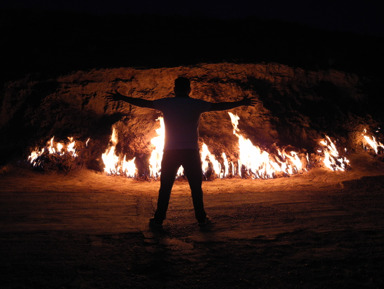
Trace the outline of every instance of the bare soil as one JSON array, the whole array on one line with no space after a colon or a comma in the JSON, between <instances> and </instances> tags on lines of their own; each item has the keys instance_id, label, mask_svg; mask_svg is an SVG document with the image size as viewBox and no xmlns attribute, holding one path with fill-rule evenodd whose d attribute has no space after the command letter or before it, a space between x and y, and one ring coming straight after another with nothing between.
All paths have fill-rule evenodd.
<instances>
[{"instance_id":1,"label":"bare soil","mask_svg":"<svg viewBox=\"0 0 384 289\"><path fill-rule=\"evenodd\" d=\"M5 167L0 177L0 288L216 288L384 288L384 164L367 155L353 156L351 170L347 172L331 172L324 169L314 169L307 173L291 177L268 180L226 179L203 182L206 209L214 224L204 230L198 227L195 220L187 181L177 181L173 189L168 215L163 231L149 230L148 220L153 214L156 204L159 181L139 181L122 177L114 177L87 170L72 172L68 174L35 172L14 167Z\"/></svg>"}]
</instances>

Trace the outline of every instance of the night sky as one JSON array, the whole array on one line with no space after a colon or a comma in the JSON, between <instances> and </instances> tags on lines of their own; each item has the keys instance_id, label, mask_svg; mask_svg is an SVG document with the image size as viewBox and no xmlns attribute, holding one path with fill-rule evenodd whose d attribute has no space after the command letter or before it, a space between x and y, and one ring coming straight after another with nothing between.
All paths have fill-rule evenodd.
<instances>
[{"instance_id":1,"label":"night sky","mask_svg":"<svg viewBox=\"0 0 384 289\"><path fill-rule=\"evenodd\" d=\"M167 0L163 1L149 0L132 1L114 0L105 1L97 0L57 0L53 1L49 0L3 0L0 4L0 8L25 8L55 10L65 10L92 13L96 14L115 13L138 14L177 15L214 17L221 18L242 18L250 16L255 16L262 19L273 19L304 24L317 28L329 30L357 32L355 33L384 36L384 22L379 5L380 1L375 0L363 1L333 0L310 1L306 0L276 0L254 1L241 0L233 1L203 0L185 1Z\"/></svg>"},{"instance_id":2,"label":"night sky","mask_svg":"<svg viewBox=\"0 0 384 289\"><path fill-rule=\"evenodd\" d=\"M0 56L3 68L0 72L0 82L21 77L27 73L64 73L69 71L96 68L129 67L160 67L225 62L248 63L273 62L310 69L334 69L372 75L382 75L384 63L382 52L384 45L384 23L378 1L355 1L333 0L309 1L299 0L231 1L205 0L183 1L167 0L163 1L147 0L134 1L112 0L107 1L95 0L28 0L2 0L0 4L0 29L4 51Z\"/></svg>"}]
</instances>

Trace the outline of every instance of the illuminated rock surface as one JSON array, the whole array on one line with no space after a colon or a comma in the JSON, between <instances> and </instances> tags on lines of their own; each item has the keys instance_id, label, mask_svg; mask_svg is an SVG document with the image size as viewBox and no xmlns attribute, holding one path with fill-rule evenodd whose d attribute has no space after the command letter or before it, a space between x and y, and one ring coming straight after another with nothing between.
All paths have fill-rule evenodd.
<instances>
[{"instance_id":1,"label":"illuminated rock surface","mask_svg":"<svg viewBox=\"0 0 384 289\"><path fill-rule=\"evenodd\" d=\"M1 143L3 162L27 153L28 148L45 142L53 135L59 140L72 136L84 142L90 137L87 167L100 169L100 157L107 145L114 122L119 134L119 143L117 149L131 159L136 156L136 162L144 168L152 149L149 141L155 136L156 122L159 113L154 110L133 107L127 104L107 101L104 97L108 91L118 90L124 94L152 100L172 95L173 82L176 77L182 75L190 78L192 82L192 97L212 101L235 101L246 95L257 96L258 102L254 108L237 108L232 111L240 116L239 130L255 144L267 149L276 143L279 147L292 146L312 152L315 148L317 140L326 134L339 138L342 144L350 148L356 146L351 140L351 135L359 131L356 127L367 124L374 129L377 120L367 95L361 88L362 83L358 76L333 70L323 71L309 71L278 64L240 64L222 63L220 64L204 64L187 67L148 69L139 69L127 68L79 71L53 79L36 79L26 78L6 85L3 91L4 98L1 107L0 129L7 138L2 138ZM224 152L229 157L233 157L238 139L233 135L231 122L226 112L212 112L203 115L200 126L200 137L217 157Z\"/></svg>"}]
</instances>

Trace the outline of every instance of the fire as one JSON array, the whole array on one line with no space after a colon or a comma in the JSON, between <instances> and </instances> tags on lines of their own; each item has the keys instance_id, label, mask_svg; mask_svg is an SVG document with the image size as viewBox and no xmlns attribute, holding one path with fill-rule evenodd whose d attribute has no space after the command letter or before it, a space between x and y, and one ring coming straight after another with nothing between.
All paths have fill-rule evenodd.
<instances>
[{"instance_id":1,"label":"fire","mask_svg":"<svg viewBox=\"0 0 384 289\"><path fill-rule=\"evenodd\" d=\"M273 178L280 174L290 175L306 171L306 167L308 163L308 157L305 159L301 159L298 153L293 151L288 152L278 149L276 155L270 154L259 147L252 144L250 140L243 137L239 132L238 126L239 116L229 113L233 126L233 133L238 137L239 143L239 158L236 166L233 162L229 160L224 152L218 158L211 153L207 145L203 142L200 154L201 154L202 170L206 176L210 171L215 176L221 178L232 176L236 176L245 177L249 175L253 178ZM154 147L149 158L149 176L156 179L161 175L161 161L163 156L163 152L165 137L165 129L163 117L159 117L157 120L160 124L158 129L156 129L157 136L151 139L151 143ZM115 174L120 175L122 170L126 176L134 176L136 172L136 167L134 167L134 159L130 161L131 167L128 173L124 166L125 156L123 162L115 153L115 149L117 142L117 131L113 129L111 140L112 145L105 152L102 157L105 165L104 171L110 174ZM177 172L177 176L183 175L183 169L181 166Z\"/></svg>"},{"instance_id":2,"label":"fire","mask_svg":"<svg viewBox=\"0 0 384 289\"><path fill-rule=\"evenodd\" d=\"M121 169L124 174L128 177L134 177L137 173L137 169L135 163L135 158L132 159L127 161L126 159L126 155L124 155L124 158L122 162L122 166Z\"/></svg>"},{"instance_id":3,"label":"fire","mask_svg":"<svg viewBox=\"0 0 384 289\"><path fill-rule=\"evenodd\" d=\"M252 144L252 142L248 139L243 137L239 132L238 125L239 117L229 112L229 113L233 127L233 132L238 138L239 153L238 168L237 174L241 177L243 177L243 172L255 178L274 178L277 174L281 173L289 175L306 171L307 161L300 158L297 152L292 151L287 153L283 150L278 149L278 155L273 155Z\"/></svg>"},{"instance_id":4,"label":"fire","mask_svg":"<svg viewBox=\"0 0 384 289\"><path fill-rule=\"evenodd\" d=\"M375 137L374 136L370 137L371 136L366 135L368 130L364 129L364 133L362 135L364 140L363 142L363 146L364 148L368 148L368 146L375 151L376 154L380 153L379 152L379 148L384 149L384 145L380 142L376 141Z\"/></svg>"},{"instance_id":5,"label":"fire","mask_svg":"<svg viewBox=\"0 0 384 289\"><path fill-rule=\"evenodd\" d=\"M222 157L224 165L224 170L221 175L221 177L227 177L229 174L229 162L227 158L225 153L223 151L222 156ZM233 167L233 163L231 162L232 163L232 167Z\"/></svg>"},{"instance_id":6,"label":"fire","mask_svg":"<svg viewBox=\"0 0 384 289\"><path fill-rule=\"evenodd\" d=\"M161 174L161 163L162 159L165 140L165 128L164 121L163 117L159 117L157 120L160 126L156 130L157 136L151 139L151 143L154 147L154 148L149 159L149 165L150 177L159 178ZM203 142L201 154L202 168L205 174L209 171L211 163L214 174L222 178L228 175L228 165L225 166L224 172L222 172L222 167L219 161L217 161L214 155L210 153L207 145ZM182 166L178 169L177 176L181 176L184 174L184 170ZM224 164L228 162L225 156L224 160Z\"/></svg>"},{"instance_id":7,"label":"fire","mask_svg":"<svg viewBox=\"0 0 384 289\"><path fill-rule=\"evenodd\" d=\"M200 153L201 157L202 164L202 168L204 175L205 173L206 175L210 168L210 164L211 164L213 173L221 178L228 176L228 160L225 159L227 158L223 158L224 160L224 170L222 170L222 166L220 162L216 159L214 155L210 153L208 147L204 142ZM226 155L223 152L224 156Z\"/></svg>"},{"instance_id":8,"label":"fire","mask_svg":"<svg viewBox=\"0 0 384 289\"><path fill-rule=\"evenodd\" d=\"M68 138L70 142L67 144L63 142L55 142L54 140L54 136L47 142L47 146L39 149L37 148L31 152L27 159L34 167L38 167L42 166L42 157L45 155L54 155L61 156L68 155L75 158L79 156L78 155L75 147L76 143L73 139L73 137L68 137Z\"/></svg>"},{"instance_id":9,"label":"fire","mask_svg":"<svg viewBox=\"0 0 384 289\"><path fill-rule=\"evenodd\" d=\"M125 175L128 177L134 177L137 173L137 169L135 165L135 158L127 161L125 154L123 158L116 155L115 150L118 142L117 131L113 126L113 129L110 141L111 145L107 149L103 155L102 153L102 158L104 165L104 172L111 175ZM149 176L156 179L160 177L161 173L161 163L163 155L163 151L165 139L165 127L163 117L159 117L157 120L160 125L158 129L156 129L157 136L151 139L151 143L154 147L151 153L149 160ZM184 172L182 167L180 167L177 173L177 176L182 176Z\"/></svg>"},{"instance_id":10,"label":"fire","mask_svg":"<svg viewBox=\"0 0 384 289\"><path fill-rule=\"evenodd\" d=\"M268 152L253 144L250 139L245 138L239 131L238 126L240 118L236 115L228 112L233 126L233 133L238 139L238 152L237 150L238 160L233 163L224 152L217 156L210 151L207 145L203 143L200 152L203 172L206 176L209 174L221 178L232 176L259 178L267 179L283 175L291 175L299 173L306 172L310 162L308 155L304 156L295 151L286 151L283 149L276 148L274 153ZM102 159L104 164L104 172L110 175L124 175L128 177L133 177L137 176L137 168L135 164L135 158L127 160L126 155L120 157L116 153L116 146L118 142L117 128L113 127L109 145L102 155ZM74 158L78 157L78 152L76 148L76 143L72 137L68 138L69 142L55 142L54 136L47 142L47 146L40 149L33 150L28 157L28 161L35 167L43 166L44 160L43 156L48 155L52 155L62 157L67 155ZM330 137L327 136L319 142L320 148L317 152L323 156L321 160L323 165L333 171L345 171L349 166L349 161L345 156L341 156L335 144ZM159 123L159 127L156 131L157 135L150 140L154 148L151 153L149 160L149 177L157 179L161 174L161 163L163 155L165 136L165 127L163 117L156 119ZM377 154L380 149L384 149L384 145L373 137L369 137L364 129L363 138L365 147L370 146ZM183 167L180 167L176 176L183 176ZM87 147L90 139L86 139L85 146Z\"/></svg>"},{"instance_id":11,"label":"fire","mask_svg":"<svg viewBox=\"0 0 384 289\"><path fill-rule=\"evenodd\" d=\"M151 143L154 147L154 149L151 154L149 161L149 165L150 177L157 178L159 178L161 174L161 163L163 155L163 152L165 140L165 128L164 121L163 117L160 117L156 120L159 121L160 127L156 130L157 136L151 139ZM177 175L177 176L181 176L185 173L184 172L182 165L178 170Z\"/></svg>"},{"instance_id":12,"label":"fire","mask_svg":"<svg viewBox=\"0 0 384 289\"><path fill-rule=\"evenodd\" d=\"M70 142L67 146L67 152L71 154L73 155L71 156L77 157L77 154L75 148L75 140L74 142L73 137L69 137Z\"/></svg>"},{"instance_id":13,"label":"fire","mask_svg":"<svg viewBox=\"0 0 384 289\"><path fill-rule=\"evenodd\" d=\"M115 127L113 127L112 133L110 141L111 144L102 155L102 159L105 165L104 170L107 174L124 175L128 177L134 177L137 173L137 169L135 163L135 158L127 161L126 158L126 154L122 159L115 154L116 146L118 142L118 138L117 133Z\"/></svg>"},{"instance_id":14,"label":"fire","mask_svg":"<svg viewBox=\"0 0 384 289\"><path fill-rule=\"evenodd\" d=\"M319 144L320 144L322 148L318 150L319 153L323 153L324 155L323 160L323 164L328 168L334 171L345 171L349 166L350 161L345 157L340 156L335 144L327 135L326 138L320 141Z\"/></svg>"},{"instance_id":15,"label":"fire","mask_svg":"<svg viewBox=\"0 0 384 289\"><path fill-rule=\"evenodd\" d=\"M151 154L149 161L150 177L158 178L160 176L161 166L161 162L163 155L163 151L165 139L165 127L163 117L160 117L156 120L160 122L160 127L156 130L157 136L151 139L151 144L155 147Z\"/></svg>"}]
</instances>

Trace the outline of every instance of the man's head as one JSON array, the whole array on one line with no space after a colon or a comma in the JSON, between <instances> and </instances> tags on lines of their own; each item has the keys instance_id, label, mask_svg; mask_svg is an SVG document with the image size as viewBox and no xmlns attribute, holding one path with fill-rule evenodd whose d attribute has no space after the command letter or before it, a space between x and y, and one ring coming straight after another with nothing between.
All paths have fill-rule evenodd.
<instances>
[{"instance_id":1,"label":"man's head","mask_svg":"<svg viewBox=\"0 0 384 289\"><path fill-rule=\"evenodd\" d=\"M176 97L189 97L189 94L191 90L190 83L189 79L184 77L178 77L175 81L174 91Z\"/></svg>"}]
</instances>

